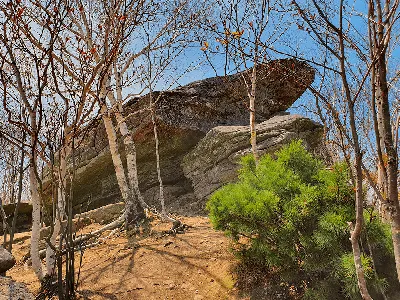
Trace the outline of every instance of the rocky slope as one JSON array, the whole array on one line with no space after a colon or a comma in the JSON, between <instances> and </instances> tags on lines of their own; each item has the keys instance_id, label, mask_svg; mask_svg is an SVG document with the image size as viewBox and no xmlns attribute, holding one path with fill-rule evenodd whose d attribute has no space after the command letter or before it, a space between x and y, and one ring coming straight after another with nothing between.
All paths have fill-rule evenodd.
<instances>
[{"instance_id":1,"label":"rocky slope","mask_svg":"<svg viewBox=\"0 0 400 300\"><path fill-rule=\"evenodd\" d=\"M184 172L182 165L183 158L189 154L206 135L208 131L217 126L243 126L248 124L247 93L245 82L249 80L249 71L226 77L217 77L195 82L168 92L157 92L153 94L156 105L156 111L159 134L162 177L164 182L166 203L170 210L181 213L198 212L203 206L205 197L209 192L198 192L198 184L194 182L195 176L189 175L193 170ZM75 211L79 212L121 200L103 124L100 121L89 130L77 154L79 165L74 193ZM263 122L289 108L314 80L314 70L307 64L291 59L273 61L264 65L260 65L257 71L257 122ZM140 187L148 203L155 205L158 201L158 186L154 148L153 128L148 110L149 95L131 100L125 107L128 116L128 124L135 132ZM296 128L289 124L282 128L282 135L295 137ZM244 129L241 148L245 148L248 138ZM272 136L276 133L265 133L265 136ZM277 142L270 141L263 144L273 144ZM229 147L238 148L229 143ZM284 124L291 121L280 121ZM283 143L289 139L282 139ZM196 191L192 190L195 185ZM186 159L186 169L188 164Z\"/></svg>"}]
</instances>

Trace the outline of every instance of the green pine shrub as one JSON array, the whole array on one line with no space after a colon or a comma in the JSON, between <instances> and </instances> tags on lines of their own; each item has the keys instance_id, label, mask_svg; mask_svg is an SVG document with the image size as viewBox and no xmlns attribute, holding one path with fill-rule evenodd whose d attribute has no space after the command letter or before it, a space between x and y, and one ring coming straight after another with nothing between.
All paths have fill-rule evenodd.
<instances>
[{"instance_id":1,"label":"green pine shrub","mask_svg":"<svg viewBox=\"0 0 400 300\"><path fill-rule=\"evenodd\" d=\"M338 163L329 168L305 150L301 141L295 141L276 153L276 159L269 155L264 156L256 163L251 155L243 157L238 182L225 185L213 194L207 204L211 222L216 229L224 231L234 242L234 252L240 259L242 264L251 268L267 269L275 279L298 291L304 299L358 299L358 292L354 292L355 272L351 249L349 227L347 222L355 220L354 201L354 190L350 183L349 171L345 163ZM391 235L377 217L368 222L364 233L364 241L368 232L369 241L374 251L386 260L391 259L390 241L386 238ZM387 288L387 282L375 272L369 250L365 249L363 261L367 278L372 287L372 293L379 293L379 287Z\"/></svg>"}]
</instances>

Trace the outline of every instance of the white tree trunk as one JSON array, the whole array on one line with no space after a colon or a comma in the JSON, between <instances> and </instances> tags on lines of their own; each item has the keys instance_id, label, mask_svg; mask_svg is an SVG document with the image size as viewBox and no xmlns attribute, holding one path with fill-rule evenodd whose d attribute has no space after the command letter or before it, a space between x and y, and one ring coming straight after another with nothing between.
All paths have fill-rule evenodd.
<instances>
[{"instance_id":1,"label":"white tree trunk","mask_svg":"<svg viewBox=\"0 0 400 300\"><path fill-rule=\"evenodd\" d=\"M134 142L133 135L129 130L126 123L123 118L122 114L119 112L115 112L116 119L119 124L120 133L122 135L125 148L127 165L127 169L129 184L133 190L142 207L147 208L148 206L143 197L139 188L139 183L137 169L137 162L136 147Z\"/></svg>"},{"instance_id":2,"label":"white tree trunk","mask_svg":"<svg viewBox=\"0 0 400 300\"><path fill-rule=\"evenodd\" d=\"M163 187L163 183L161 175L160 161L159 150L159 144L157 128L154 111L151 107L151 112L153 127L155 142L156 163L158 180L159 182L159 198L161 205L162 214L163 218L165 218L167 214L165 207L164 191Z\"/></svg>"},{"instance_id":3,"label":"white tree trunk","mask_svg":"<svg viewBox=\"0 0 400 300\"><path fill-rule=\"evenodd\" d=\"M118 150L117 137L115 129L111 119L108 114L108 110L105 104L103 104L101 109L102 117L105 126L110 148L110 150L114 166L118 184L119 185L122 197L125 203L125 223L126 228L130 228L128 227L135 224L131 224L136 221L138 217L138 213L137 204L135 201L134 195L130 189L128 184L120 155ZM126 150L127 156L131 156L128 150ZM136 156L135 159L136 162Z\"/></svg>"},{"instance_id":4,"label":"white tree trunk","mask_svg":"<svg viewBox=\"0 0 400 300\"><path fill-rule=\"evenodd\" d=\"M101 109L102 117L105 127L109 143L110 151L116 174L117 180L121 193L122 197L125 202L129 200L129 188L123 166L121 157L118 150L117 137L115 129L111 119L108 114L108 110L106 106L107 105L103 105Z\"/></svg>"},{"instance_id":5,"label":"white tree trunk","mask_svg":"<svg viewBox=\"0 0 400 300\"><path fill-rule=\"evenodd\" d=\"M42 280L44 276L43 277L42 264L39 255L40 228L40 218L41 204L40 197L38 189L38 182L35 173L34 169L34 165L36 162L35 158L35 154L31 159L29 176L30 182L30 189L33 209L32 214L32 221L31 244L31 248L30 252L32 261L32 267L35 273L39 280Z\"/></svg>"},{"instance_id":6,"label":"white tree trunk","mask_svg":"<svg viewBox=\"0 0 400 300\"><path fill-rule=\"evenodd\" d=\"M136 148L132 132L128 128L127 124L123 116L122 97L122 93L119 75L116 71L115 74L117 85L117 99L113 96L115 95L111 93L107 94L112 106L115 107L114 114L116 118L120 132L123 138L124 145L126 154L127 168L127 172L128 176L129 184L131 188L134 192L134 196L136 196L139 201L141 207L143 207L138 209L149 208L143 197L139 188L139 184L137 168L136 153Z\"/></svg>"},{"instance_id":7,"label":"white tree trunk","mask_svg":"<svg viewBox=\"0 0 400 300\"><path fill-rule=\"evenodd\" d=\"M49 246L51 245L47 245L46 250L46 269L47 275L52 276L56 275L55 274L56 268L56 258L55 251ZM55 247L56 247L56 241L60 231L61 226L61 222L60 217L58 212L56 212L55 222L53 231L52 235L50 239L50 243Z\"/></svg>"},{"instance_id":8,"label":"white tree trunk","mask_svg":"<svg viewBox=\"0 0 400 300\"><path fill-rule=\"evenodd\" d=\"M67 136L65 139L65 145L60 151L60 159L58 172L57 204L56 204L53 234L50 239L50 243L51 243L53 247L57 247L56 244L56 240L60 233L62 221L64 220L65 214L66 203L65 192L67 181L67 159L71 152L71 148L68 144L69 140ZM54 251L50 245L47 245L46 254L46 265L47 275L51 276L55 275L56 267L56 256Z\"/></svg>"}]
</instances>

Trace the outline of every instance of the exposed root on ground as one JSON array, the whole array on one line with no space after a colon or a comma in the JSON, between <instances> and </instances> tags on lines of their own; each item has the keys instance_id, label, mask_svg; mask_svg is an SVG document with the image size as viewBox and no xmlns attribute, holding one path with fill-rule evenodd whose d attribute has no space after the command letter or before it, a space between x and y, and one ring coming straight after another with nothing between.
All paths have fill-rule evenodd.
<instances>
[{"instance_id":1,"label":"exposed root on ground","mask_svg":"<svg viewBox=\"0 0 400 300\"><path fill-rule=\"evenodd\" d=\"M120 217L112 222L94 231L80 236L73 240L73 244L75 248L75 251L80 251L99 245L112 236L124 225L125 219L125 215L123 212ZM161 222L172 222L172 228L163 232L163 233L167 235L184 234L190 226L184 224L179 220L173 218L165 214L159 213L154 207L152 208L147 205L146 210L146 217L149 218L154 217L158 218ZM31 253L27 253L23 258L22 262L31 263L30 254ZM44 259L46 255L46 249L39 250L39 255L41 259ZM108 236L101 238L99 238L103 232L107 231L112 230ZM138 227L136 231L135 229L136 234L139 234L140 230ZM141 224L138 224L137 227L141 226ZM64 255L65 250L63 250Z\"/></svg>"}]
</instances>

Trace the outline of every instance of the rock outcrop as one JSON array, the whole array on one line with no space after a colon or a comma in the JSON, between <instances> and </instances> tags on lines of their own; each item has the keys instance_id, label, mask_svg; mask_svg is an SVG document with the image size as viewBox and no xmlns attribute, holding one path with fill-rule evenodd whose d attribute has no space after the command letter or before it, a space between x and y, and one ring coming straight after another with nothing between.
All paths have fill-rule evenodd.
<instances>
[{"instance_id":1,"label":"rock outcrop","mask_svg":"<svg viewBox=\"0 0 400 300\"><path fill-rule=\"evenodd\" d=\"M215 77L197 81L171 91L157 92L153 93L153 100L156 104L155 113L160 123L186 130L197 130L206 133L214 127L224 125L244 125L249 123L248 104L248 90L245 85L250 83L251 69L225 77ZM288 108L302 95L305 90L314 80L315 71L308 64L292 59L281 59L257 66L257 87L256 91L257 107L256 116L258 121L266 120L278 112L284 111ZM127 114L144 110L149 106L149 95L146 96L134 99L127 104ZM140 116L130 119L132 125L136 128L140 128L150 121L148 114L144 112Z\"/></svg>"},{"instance_id":2,"label":"rock outcrop","mask_svg":"<svg viewBox=\"0 0 400 300\"><path fill-rule=\"evenodd\" d=\"M197 211L204 201L194 194L191 180L185 176L181 165L183 159L211 129L217 126L244 125L248 124L249 114L246 104L248 102L247 91L244 81L249 79L250 72L243 72L231 76L211 78L195 82L168 92L157 92L153 93L159 135L161 167L165 190L165 198L168 209L178 212ZM111 203L121 201L112 161L103 124L99 121L90 128L84 141L77 152L78 169L74 189L75 212L79 213ZM293 59L275 60L257 68L257 121L262 122L289 108L314 80L314 70L307 64ZM140 188L149 204L158 204L158 185L154 147L153 127L148 109L149 95L130 100L125 107L128 126L134 131L137 151L138 172Z\"/></svg>"},{"instance_id":3,"label":"rock outcrop","mask_svg":"<svg viewBox=\"0 0 400 300\"><path fill-rule=\"evenodd\" d=\"M250 135L248 126L220 126L212 129L207 134L197 145L194 149L185 156L182 165L185 176L191 180L196 198L205 200L213 192L224 184L233 181L237 178L238 163L241 157L251 152L249 141ZM260 155L268 153L273 153L284 145L295 139L302 139L306 147L311 150L316 149L320 146L323 132L322 126L307 118L297 115L283 115L274 117L257 125L256 127L257 135L257 148Z\"/></svg>"},{"instance_id":4,"label":"rock outcrop","mask_svg":"<svg viewBox=\"0 0 400 300\"><path fill-rule=\"evenodd\" d=\"M13 255L1 246L0 247L0 275L3 274L5 274L6 271L13 267L16 261Z\"/></svg>"},{"instance_id":5,"label":"rock outcrop","mask_svg":"<svg viewBox=\"0 0 400 300\"><path fill-rule=\"evenodd\" d=\"M29 229L31 225L32 217L32 204L23 202L19 205L16 223L16 232ZM3 207L5 213L7 217L7 218L6 222L11 225L14 214L16 204L4 204ZM2 216L0 213L0 234L3 234L3 223Z\"/></svg>"}]
</instances>

